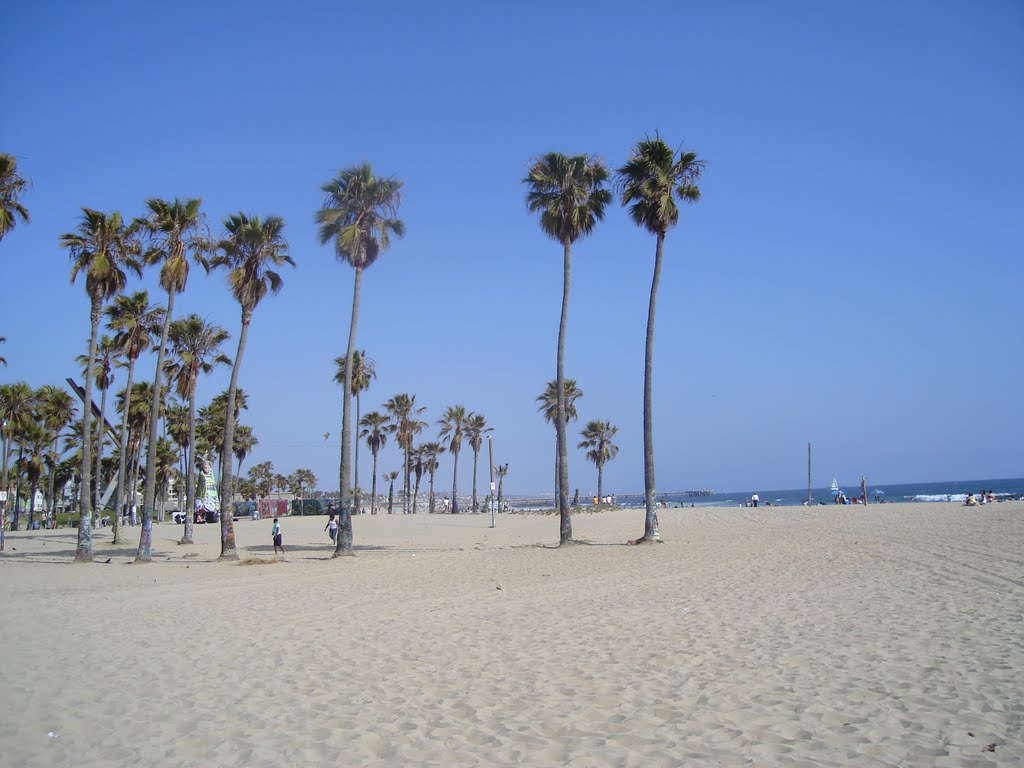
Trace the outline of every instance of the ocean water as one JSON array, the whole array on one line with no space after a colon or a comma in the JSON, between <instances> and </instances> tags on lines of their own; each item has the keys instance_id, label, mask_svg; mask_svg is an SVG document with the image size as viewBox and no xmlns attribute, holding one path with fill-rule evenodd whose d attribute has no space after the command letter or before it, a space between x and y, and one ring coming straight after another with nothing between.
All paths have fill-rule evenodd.
<instances>
[{"instance_id":1,"label":"ocean water","mask_svg":"<svg viewBox=\"0 0 1024 768\"><path fill-rule=\"evenodd\" d=\"M962 503L969 493L977 493L983 490L990 491L1000 498L1024 498L1024 478L970 480L901 484L882 484L868 483L867 488L869 502L930 502L945 501ZM755 489L742 491L714 492L709 495L692 496L685 492L658 493L658 500L664 499L670 507L694 505L698 507L715 506L741 506L757 492L761 505L796 506L803 504L807 498L807 487L800 489L778 490ZM553 507L553 497L525 499L510 497L510 504L517 509ZM643 507L643 493L629 493L615 495L615 502L622 507ZM827 487L812 488L812 503L832 503L831 480ZM859 497L861 492L859 478L855 485L839 482L840 490L849 498Z\"/></svg>"}]
</instances>

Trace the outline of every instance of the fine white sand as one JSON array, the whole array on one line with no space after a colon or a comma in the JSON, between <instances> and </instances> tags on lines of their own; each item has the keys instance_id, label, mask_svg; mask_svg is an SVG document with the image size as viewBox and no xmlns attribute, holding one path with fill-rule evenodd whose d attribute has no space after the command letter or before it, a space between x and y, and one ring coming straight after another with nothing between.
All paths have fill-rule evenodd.
<instances>
[{"instance_id":1,"label":"fine white sand","mask_svg":"<svg viewBox=\"0 0 1024 768\"><path fill-rule=\"evenodd\" d=\"M74 531L9 533L0 572L0 764L14 766L479 766L1024 766L1024 502L1005 502L972 509L953 504L890 504L866 507L672 509L660 511L664 544L635 547L622 544L642 533L642 511L628 510L574 516L574 534L590 544L558 549L555 516L502 515L492 531L489 516L358 516L354 521L357 556L332 560L323 517L283 519L285 558L269 565L218 564L219 526L197 526L198 545L179 547L180 526L154 527L154 564L130 565L136 545L113 547L108 528L98 532L95 565L73 565ZM269 521L239 520L235 526L244 557L273 560Z\"/></svg>"}]
</instances>

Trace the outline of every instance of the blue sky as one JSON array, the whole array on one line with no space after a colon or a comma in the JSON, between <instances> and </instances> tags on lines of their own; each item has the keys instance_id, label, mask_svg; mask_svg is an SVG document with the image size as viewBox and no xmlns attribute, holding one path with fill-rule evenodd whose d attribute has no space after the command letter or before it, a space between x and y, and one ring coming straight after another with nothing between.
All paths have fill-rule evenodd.
<instances>
[{"instance_id":1,"label":"blue sky","mask_svg":"<svg viewBox=\"0 0 1024 768\"><path fill-rule=\"evenodd\" d=\"M507 488L516 493L550 493L554 432L536 412L534 398L553 376L561 285L561 252L525 210L522 180L530 159L548 151L595 154L617 168L637 140L655 131L707 160L701 199L668 236L658 307L654 382L658 490L788 488L805 483L806 442L815 443L816 486L868 477L880 483L1024 475L1020 291L1024 250L1024 5L1017 2L551 3L97 3L21 4L5 11L4 92L0 150L14 154L34 185L25 200L33 219L0 242L2 381L62 383L88 338L88 307L83 284L69 284L69 261L56 239L74 227L81 206L139 215L146 197L201 196L215 231L235 211L283 216L296 267L256 312L240 377L260 444L247 464L270 459L281 473L309 466L325 487L336 487L341 394L331 375L347 339L353 273L318 243L312 215L322 201L319 187L339 169L365 161L405 182L401 214L409 231L365 276L357 344L377 363L378 377L364 397L364 413L398 392L414 393L432 423L454 402L485 414L494 429L495 460L511 464ZM592 417L618 424L620 454L604 471L607 492L642 491L642 348L655 243L616 206L574 253L565 372L584 390L573 435ZM175 309L200 314L237 335L239 313L220 276L195 273ZM593 493L597 475L578 450L571 453L570 485ZM227 368L200 384L200 402L227 387ZM399 468L398 452L389 445L378 472ZM152 273L133 285L162 297ZM468 453L460 461L460 490L469 490ZM437 482L450 487L451 460L444 461Z\"/></svg>"}]
</instances>

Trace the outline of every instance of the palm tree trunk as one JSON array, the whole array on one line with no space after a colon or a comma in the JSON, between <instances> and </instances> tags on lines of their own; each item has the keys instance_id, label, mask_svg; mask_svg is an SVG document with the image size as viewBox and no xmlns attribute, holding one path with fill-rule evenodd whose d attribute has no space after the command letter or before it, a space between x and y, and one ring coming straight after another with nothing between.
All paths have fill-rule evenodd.
<instances>
[{"instance_id":1,"label":"palm tree trunk","mask_svg":"<svg viewBox=\"0 0 1024 768\"><path fill-rule=\"evenodd\" d=\"M96 516L102 517L103 511L101 507L103 490L102 485L102 460L105 443L105 410L107 398L108 387L102 387L101 392L100 412L98 421L97 436L95 451L95 499L93 507Z\"/></svg>"},{"instance_id":2,"label":"palm tree trunk","mask_svg":"<svg viewBox=\"0 0 1024 768\"><path fill-rule=\"evenodd\" d=\"M657 239L655 264L650 296L645 352L643 419L645 502L645 527L643 540L652 541L659 536L658 520L655 505L656 486L655 481L652 398L653 360L653 348L657 289L659 284L663 250L664 234L659 232Z\"/></svg>"},{"instance_id":3,"label":"palm tree trunk","mask_svg":"<svg viewBox=\"0 0 1024 768\"><path fill-rule=\"evenodd\" d=\"M350 457L352 445L351 426L352 370L356 336L362 275L362 267L356 266L355 270L352 305L343 388L342 434L340 464L340 487L338 536L334 556L351 555L353 535L349 497Z\"/></svg>"},{"instance_id":4,"label":"palm tree trunk","mask_svg":"<svg viewBox=\"0 0 1024 768\"><path fill-rule=\"evenodd\" d=\"M88 375L85 384L85 400L83 410L81 483L83 490L80 496L80 515L75 562L93 562L92 546L92 507L89 489L92 481L92 442L91 438L92 394L92 370L95 364L98 330L102 306L102 298L98 294L91 296L91 329L89 347Z\"/></svg>"},{"instance_id":5,"label":"palm tree trunk","mask_svg":"<svg viewBox=\"0 0 1024 768\"><path fill-rule=\"evenodd\" d=\"M168 294L168 299L160 344L157 351L157 357L152 394L147 452L146 473L144 487L142 515L142 527L138 551L135 562L152 562L152 518L156 495L156 474L159 416L162 400L162 370L170 322L172 317L175 294L171 290Z\"/></svg>"},{"instance_id":6,"label":"palm tree trunk","mask_svg":"<svg viewBox=\"0 0 1024 768\"><path fill-rule=\"evenodd\" d=\"M371 515L376 515L377 513L376 507L377 499L377 473L378 467L377 462L378 456L377 451L372 451L373 459L373 470L371 497Z\"/></svg>"},{"instance_id":7,"label":"palm tree trunk","mask_svg":"<svg viewBox=\"0 0 1024 768\"><path fill-rule=\"evenodd\" d=\"M185 516L185 529L180 544L194 544L195 479L195 471L196 433L195 428L196 398L195 387L192 387L189 399L189 442L185 452L186 456L185 479L186 502L184 506Z\"/></svg>"},{"instance_id":8,"label":"palm tree trunk","mask_svg":"<svg viewBox=\"0 0 1024 768\"><path fill-rule=\"evenodd\" d=\"M119 439L119 455L118 478L113 529L113 544L124 544L123 528L121 523L123 506L125 502L125 486L127 477L128 427L128 416L131 398L130 397L133 384L135 358L130 358L123 407L122 420Z\"/></svg>"},{"instance_id":9,"label":"palm tree trunk","mask_svg":"<svg viewBox=\"0 0 1024 768\"><path fill-rule=\"evenodd\" d=\"M477 488L478 460L478 452L474 447L473 458L473 467L472 490L472 510L474 513L478 511Z\"/></svg>"},{"instance_id":10,"label":"palm tree trunk","mask_svg":"<svg viewBox=\"0 0 1024 768\"><path fill-rule=\"evenodd\" d=\"M403 450L404 456L403 502L403 514L408 515L410 512L410 458L411 436L406 446Z\"/></svg>"},{"instance_id":11,"label":"palm tree trunk","mask_svg":"<svg viewBox=\"0 0 1024 768\"><path fill-rule=\"evenodd\" d=\"M233 523L233 488L231 458L233 454L233 443L235 424L235 404L238 378L241 364L244 354L249 326L251 322L252 312L243 307L239 340L229 385L222 451L220 489L220 522L222 547L219 560L238 560Z\"/></svg>"},{"instance_id":12,"label":"palm tree trunk","mask_svg":"<svg viewBox=\"0 0 1024 768\"><path fill-rule=\"evenodd\" d=\"M603 463L599 463L597 466L598 474L597 492L599 503L603 503L604 496L603 493Z\"/></svg>"},{"instance_id":13,"label":"palm tree trunk","mask_svg":"<svg viewBox=\"0 0 1024 768\"><path fill-rule=\"evenodd\" d=\"M394 482L395 481L391 480L389 485L388 506L388 514L391 515L393 514L393 494Z\"/></svg>"},{"instance_id":14,"label":"palm tree trunk","mask_svg":"<svg viewBox=\"0 0 1024 768\"><path fill-rule=\"evenodd\" d=\"M429 499L428 510L431 515L435 512L435 505L434 482L435 477L433 469L431 470L429 480Z\"/></svg>"},{"instance_id":15,"label":"palm tree trunk","mask_svg":"<svg viewBox=\"0 0 1024 768\"><path fill-rule=\"evenodd\" d=\"M356 408L355 423L355 434L353 435L354 449L354 459L353 463L354 477L354 501L353 506L357 514L361 511L359 483L359 435L358 437L360 418L360 396L358 392L355 395Z\"/></svg>"},{"instance_id":16,"label":"palm tree trunk","mask_svg":"<svg viewBox=\"0 0 1024 768\"><path fill-rule=\"evenodd\" d=\"M454 459L453 464L452 502L452 507L451 511L453 515L458 513L457 492L457 479L458 457L458 450L453 455Z\"/></svg>"},{"instance_id":17,"label":"palm tree trunk","mask_svg":"<svg viewBox=\"0 0 1024 768\"><path fill-rule=\"evenodd\" d=\"M0 425L0 450L2 450L2 457L0 457L0 490L9 491L8 481L9 440L7 435L5 426ZM7 513L7 501L0 501L0 551L4 551L5 547L5 533Z\"/></svg>"},{"instance_id":18,"label":"palm tree trunk","mask_svg":"<svg viewBox=\"0 0 1024 768\"><path fill-rule=\"evenodd\" d=\"M570 262L571 246L567 241L562 244L564 250L563 263L563 291L557 351L556 368L557 407L556 418L556 443L558 454L558 497L557 501L560 519L560 544L572 543L571 511L567 491L568 486L566 432L566 407L564 387L564 352L570 284Z\"/></svg>"}]
</instances>

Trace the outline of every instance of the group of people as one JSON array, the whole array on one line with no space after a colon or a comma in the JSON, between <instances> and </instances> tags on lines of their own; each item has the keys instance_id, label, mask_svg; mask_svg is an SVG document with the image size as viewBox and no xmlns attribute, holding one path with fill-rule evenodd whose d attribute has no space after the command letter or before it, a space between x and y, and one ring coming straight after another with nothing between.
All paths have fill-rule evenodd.
<instances>
[{"instance_id":1,"label":"group of people","mask_svg":"<svg viewBox=\"0 0 1024 768\"><path fill-rule=\"evenodd\" d=\"M990 490L987 491L983 490L976 495L972 493L968 495L964 502L964 506L970 506L983 505L987 503L991 503L995 501L995 494Z\"/></svg>"}]
</instances>

